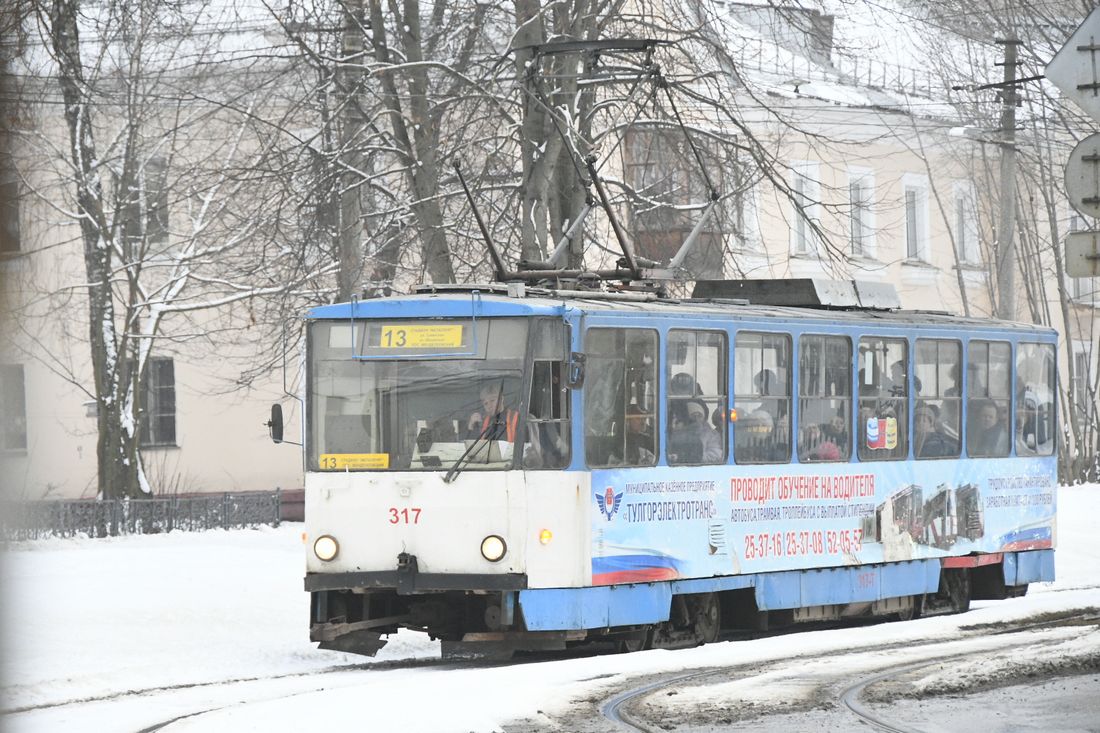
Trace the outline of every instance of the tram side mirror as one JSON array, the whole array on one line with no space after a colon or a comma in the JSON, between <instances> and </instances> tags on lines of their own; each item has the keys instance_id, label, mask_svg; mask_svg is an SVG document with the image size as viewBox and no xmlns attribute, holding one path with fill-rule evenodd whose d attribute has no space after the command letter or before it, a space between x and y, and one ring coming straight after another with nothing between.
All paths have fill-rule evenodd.
<instances>
[{"instance_id":1,"label":"tram side mirror","mask_svg":"<svg viewBox=\"0 0 1100 733\"><path fill-rule=\"evenodd\" d=\"M582 387L585 379L585 370L586 354L579 352L570 352L566 382L566 386L571 389L578 389Z\"/></svg>"},{"instance_id":2,"label":"tram side mirror","mask_svg":"<svg viewBox=\"0 0 1100 733\"><path fill-rule=\"evenodd\" d=\"M278 444L283 442L283 438L284 420L281 405L276 403L271 406L270 420L266 424L269 429L270 435L274 443Z\"/></svg>"}]
</instances>

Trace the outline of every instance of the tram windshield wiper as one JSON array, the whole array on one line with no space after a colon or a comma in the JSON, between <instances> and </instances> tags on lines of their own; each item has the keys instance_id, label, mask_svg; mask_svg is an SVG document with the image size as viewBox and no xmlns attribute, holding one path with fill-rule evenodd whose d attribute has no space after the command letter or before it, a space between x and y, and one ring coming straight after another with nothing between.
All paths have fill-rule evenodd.
<instances>
[{"instance_id":1,"label":"tram windshield wiper","mask_svg":"<svg viewBox=\"0 0 1100 733\"><path fill-rule=\"evenodd\" d=\"M480 447L488 443L488 436L495 426L491 419L483 428L481 432L476 439L470 441L464 452L459 457L447 472L443 479L444 483L451 483L457 476L471 455Z\"/></svg>"}]
</instances>

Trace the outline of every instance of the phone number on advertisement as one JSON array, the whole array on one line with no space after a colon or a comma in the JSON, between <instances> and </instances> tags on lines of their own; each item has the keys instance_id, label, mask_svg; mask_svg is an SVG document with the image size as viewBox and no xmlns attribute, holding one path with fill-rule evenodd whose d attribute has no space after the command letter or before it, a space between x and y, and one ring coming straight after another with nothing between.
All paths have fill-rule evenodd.
<instances>
[{"instance_id":1,"label":"phone number on advertisement","mask_svg":"<svg viewBox=\"0 0 1100 733\"><path fill-rule=\"evenodd\" d=\"M777 532L748 534L744 535L744 558L748 560L775 557L792 557L816 555L832 555L859 552L862 548L862 529L850 530L825 530Z\"/></svg>"}]
</instances>

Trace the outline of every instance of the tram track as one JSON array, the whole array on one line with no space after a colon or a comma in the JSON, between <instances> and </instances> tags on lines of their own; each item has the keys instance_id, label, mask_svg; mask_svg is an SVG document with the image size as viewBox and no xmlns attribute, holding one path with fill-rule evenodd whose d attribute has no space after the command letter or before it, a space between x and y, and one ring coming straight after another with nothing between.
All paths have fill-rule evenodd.
<instances>
[{"instance_id":1,"label":"tram track","mask_svg":"<svg viewBox=\"0 0 1100 733\"><path fill-rule=\"evenodd\" d=\"M866 689L876 684L896 680L929 667L956 662L978 655L1019 648L1019 639L948 654L933 654L934 650L985 637L990 639L1046 629L1050 630L1067 626L1100 625L1100 614L1093 607L1076 612L1056 614L1043 620L1001 625L996 630L986 625L963 630L963 638L938 640L926 645L931 656L884 667L841 686L834 696L837 703L873 729L890 733L914 733L915 729L864 703L862 698ZM662 691L672 696L675 687L691 681L703 681L710 677L718 678L707 684L715 684L735 679L738 674L748 674L744 679L774 670L778 667L805 664L818 659L841 660L847 657L899 650L897 642L853 649L844 649L825 654L797 655L776 658L757 663L699 670L685 674L681 671L654 679L649 676L644 683L620 690L599 705L600 715L617 729L652 733L668 730L668 720L650 721L641 710L646 699ZM1061 641L1037 639L1032 644L1037 647Z\"/></svg>"},{"instance_id":2,"label":"tram track","mask_svg":"<svg viewBox=\"0 0 1100 733\"><path fill-rule=\"evenodd\" d=\"M152 733L170 728L177 722L232 708L314 693L346 684L359 684L361 680L342 680L336 685L335 676L414 669L485 668L577 658L590 653L581 648L569 652L518 659L508 663L449 659L406 659L328 667L313 671L156 686L99 696L59 701L6 710L8 716L60 708L130 703L152 707L175 708L174 714L152 724L144 722L129 729L141 733ZM678 671L661 677L647 676L643 682L617 691L597 706L599 717L616 729L655 732L665 728L648 720L639 703L655 693L696 681L714 684L741 676L748 678L768 667L808 663L814 659L891 651L899 649L897 641L855 648L838 649L832 652L795 655L738 665ZM1056 613L1035 621L1035 616L1015 623L979 625L961 628L959 639L937 641L936 646L967 638L991 638L1060 626L1100 622L1100 611L1091 608L1073 612ZM914 662L910 661L902 667L877 670L873 679L860 679L846 686L839 696L839 702L860 715L847 701L857 701L865 688L889 678L906 674L910 670L944 661L941 655ZM887 721L877 720L874 711L864 707L870 718L861 718L878 730L907 730ZM776 632L758 632L746 634L724 634L722 640L757 639L776 636Z\"/></svg>"},{"instance_id":3,"label":"tram track","mask_svg":"<svg viewBox=\"0 0 1100 733\"><path fill-rule=\"evenodd\" d=\"M230 678L197 682L186 682L119 691L107 694L47 702L35 705L28 705L0 710L0 715L12 715L79 705L113 702L130 698L147 696L163 693L219 687L230 685L312 677L358 671L405 669L421 667L443 667L457 664L454 660L432 658L385 661L326 667L315 670L269 675Z\"/></svg>"}]
</instances>

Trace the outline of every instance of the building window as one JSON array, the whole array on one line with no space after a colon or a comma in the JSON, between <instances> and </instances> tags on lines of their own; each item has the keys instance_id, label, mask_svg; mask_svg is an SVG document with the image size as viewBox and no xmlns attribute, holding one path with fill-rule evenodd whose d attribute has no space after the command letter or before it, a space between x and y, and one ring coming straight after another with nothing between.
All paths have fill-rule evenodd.
<instances>
[{"instance_id":1,"label":"building window","mask_svg":"<svg viewBox=\"0 0 1100 733\"><path fill-rule=\"evenodd\" d=\"M140 443L143 447L166 446L176 446L176 402L175 395L174 362L170 357L150 359L145 385L140 401L141 413Z\"/></svg>"},{"instance_id":2,"label":"building window","mask_svg":"<svg viewBox=\"0 0 1100 733\"><path fill-rule=\"evenodd\" d=\"M810 162L801 162L792 165L791 197L792 201L792 250L794 254L809 255L817 254L816 236L814 228L819 219L818 206L819 201L818 164Z\"/></svg>"},{"instance_id":3,"label":"building window","mask_svg":"<svg viewBox=\"0 0 1100 733\"><path fill-rule=\"evenodd\" d=\"M919 259L920 253L918 226L918 192L912 188L905 188L905 214L906 236L906 256L910 259Z\"/></svg>"},{"instance_id":4,"label":"building window","mask_svg":"<svg viewBox=\"0 0 1100 733\"><path fill-rule=\"evenodd\" d=\"M24 371L23 365L0 365L0 408L3 412L0 416L0 450L27 450L26 410Z\"/></svg>"},{"instance_id":5,"label":"building window","mask_svg":"<svg viewBox=\"0 0 1100 733\"><path fill-rule=\"evenodd\" d=\"M1086 343L1075 344L1073 356L1074 373L1071 388L1071 395L1075 408L1078 424L1086 424L1093 418L1096 407L1096 402L1091 393L1091 378L1090 359Z\"/></svg>"},{"instance_id":6,"label":"building window","mask_svg":"<svg viewBox=\"0 0 1100 733\"><path fill-rule=\"evenodd\" d=\"M168 238L168 203L167 160L160 156L151 156L137 173L136 179L122 204L123 224L122 230L126 239L130 242L144 241L155 244L165 243Z\"/></svg>"},{"instance_id":7,"label":"building window","mask_svg":"<svg viewBox=\"0 0 1100 733\"><path fill-rule=\"evenodd\" d=\"M971 185L959 183L955 187L955 220L954 233L957 256L960 263L965 264L976 264L980 263L978 240L977 222L973 189Z\"/></svg>"},{"instance_id":8,"label":"building window","mask_svg":"<svg viewBox=\"0 0 1100 733\"><path fill-rule=\"evenodd\" d=\"M0 182L0 255L18 253L21 248L20 242L19 209L19 190L18 181L13 178L2 178Z\"/></svg>"},{"instance_id":9,"label":"building window","mask_svg":"<svg viewBox=\"0 0 1100 733\"><path fill-rule=\"evenodd\" d=\"M871 238L872 230L870 205L871 201L871 193L873 186L868 177L850 178L849 187L849 197L850 213L849 217L851 254L857 257L872 257L871 246Z\"/></svg>"},{"instance_id":10,"label":"building window","mask_svg":"<svg viewBox=\"0 0 1100 733\"><path fill-rule=\"evenodd\" d=\"M707 164L706 177L700 169L693 149L682 131L650 126L637 126L628 132L624 149L624 163L627 183L633 190L631 218L636 250L640 256L666 263L675 255L698 222L710 197L707 178L724 198L710 214L684 264L689 273L711 275L722 268L724 239L728 235L741 248L751 239L746 231L746 212L747 186L731 147L708 138L692 136L691 140Z\"/></svg>"},{"instance_id":11,"label":"building window","mask_svg":"<svg viewBox=\"0 0 1100 733\"><path fill-rule=\"evenodd\" d=\"M913 261L928 262L930 258L927 245L928 219L928 183L926 177L913 174L905 174L902 178L904 217L904 236L905 258Z\"/></svg>"}]
</instances>

